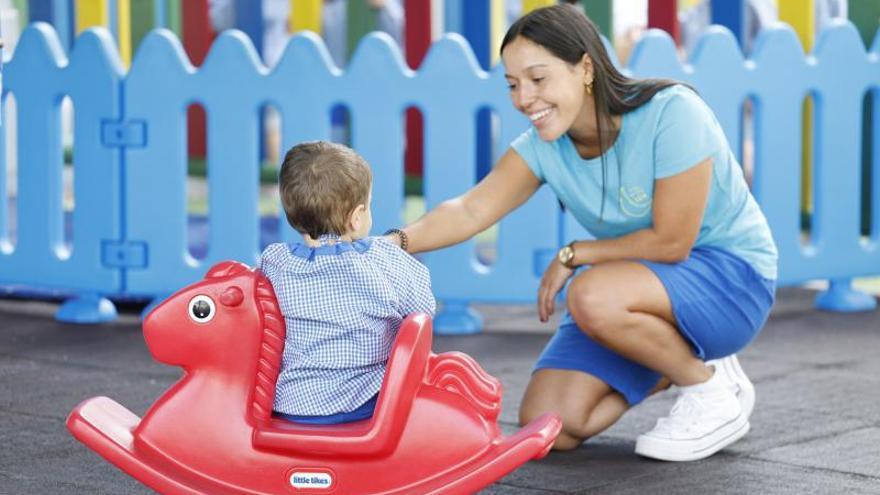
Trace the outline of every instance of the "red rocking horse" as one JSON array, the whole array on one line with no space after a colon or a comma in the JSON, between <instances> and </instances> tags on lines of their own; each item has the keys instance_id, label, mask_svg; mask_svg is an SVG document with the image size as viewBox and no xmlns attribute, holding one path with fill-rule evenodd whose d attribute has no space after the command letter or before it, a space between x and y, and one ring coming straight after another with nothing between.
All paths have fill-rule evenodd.
<instances>
[{"instance_id":1,"label":"red rocking horse","mask_svg":"<svg viewBox=\"0 0 880 495\"><path fill-rule=\"evenodd\" d=\"M146 344L157 361L185 368L185 375L156 401L142 419L108 397L97 397L84 401L71 412L66 424L75 437L122 470L158 492L168 495L295 494L466 494L478 491L531 459L545 456L561 428L557 414L543 415L510 437L503 437L497 424L501 399L501 384L464 353L431 353L431 320L425 315L410 315L402 325L391 354L373 418L341 425L300 425L271 417L273 402L286 328L270 283L261 273L236 262L224 262L214 266L203 280L176 293L149 314L143 325Z\"/></svg>"}]
</instances>

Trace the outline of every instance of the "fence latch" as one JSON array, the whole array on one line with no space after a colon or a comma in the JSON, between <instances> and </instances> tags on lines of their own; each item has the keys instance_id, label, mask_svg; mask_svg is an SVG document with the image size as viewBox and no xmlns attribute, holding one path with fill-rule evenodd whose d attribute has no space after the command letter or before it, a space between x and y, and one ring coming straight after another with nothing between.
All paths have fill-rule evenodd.
<instances>
[{"instance_id":1,"label":"fence latch","mask_svg":"<svg viewBox=\"0 0 880 495\"><path fill-rule=\"evenodd\" d=\"M145 120L136 120L120 121L104 120L102 122L101 135L102 145L109 147L139 148L146 146L147 136L147 126Z\"/></svg>"},{"instance_id":2,"label":"fence latch","mask_svg":"<svg viewBox=\"0 0 880 495\"><path fill-rule=\"evenodd\" d=\"M146 268L148 260L147 256L148 251L146 242L134 241L123 242L121 241L108 241L104 240L102 244L102 264L107 267L112 268Z\"/></svg>"}]
</instances>

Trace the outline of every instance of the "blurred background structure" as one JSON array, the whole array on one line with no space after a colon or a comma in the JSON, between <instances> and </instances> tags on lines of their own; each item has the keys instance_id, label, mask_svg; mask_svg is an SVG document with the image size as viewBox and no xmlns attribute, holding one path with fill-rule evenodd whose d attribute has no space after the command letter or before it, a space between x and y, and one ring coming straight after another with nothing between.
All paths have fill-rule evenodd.
<instances>
[{"instance_id":1,"label":"blurred background structure","mask_svg":"<svg viewBox=\"0 0 880 495\"><path fill-rule=\"evenodd\" d=\"M376 175L376 232L410 221L431 206L462 191L484 176L511 140L529 125L508 103L497 50L505 30L522 13L557 1L543 0L0 0L0 22L6 43L0 163L0 285L15 296L64 298L58 319L89 323L116 317L111 300L158 300L202 275L217 260L233 258L253 264L262 245L296 236L280 219L274 180L281 152L303 139L330 139L352 145L372 163ZM810 284L823 290L816 302L820 308L842 311L875 309L880 271L880 177L877 113L879 0L583 0L575 3L600 27L621 66L638 76L672 76L692 83L714 109L772 226L781 254L782 285ZM443 309L435 325L440 332L475 332L482 326L472 302L531 303L542 270L560 245L588 235L543 191L516 213L472 242L425 256Z\"/></svg>"}]
</instances>

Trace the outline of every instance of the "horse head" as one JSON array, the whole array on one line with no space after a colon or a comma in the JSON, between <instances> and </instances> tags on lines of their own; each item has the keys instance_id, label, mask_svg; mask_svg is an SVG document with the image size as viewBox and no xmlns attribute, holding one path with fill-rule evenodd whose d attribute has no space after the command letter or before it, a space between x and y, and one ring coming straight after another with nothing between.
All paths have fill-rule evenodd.
<instances>
[{"instance_id":1,"label":"horse head","mask_svg":"<svg viewBox=\"0 0 880 495\"><path fill-rule=\"evenodd\" d=\"M148 314L143 324L144 336L148 347L156 360L167 364L180 366L188 370L215 369L232 371L248 360L247 356L255 356L262 338L261 313L255 293L257 274L245 265L235 262L222 262L211 268L204 279L179 291L164 301Z\"/></svg>"}]
</instances>

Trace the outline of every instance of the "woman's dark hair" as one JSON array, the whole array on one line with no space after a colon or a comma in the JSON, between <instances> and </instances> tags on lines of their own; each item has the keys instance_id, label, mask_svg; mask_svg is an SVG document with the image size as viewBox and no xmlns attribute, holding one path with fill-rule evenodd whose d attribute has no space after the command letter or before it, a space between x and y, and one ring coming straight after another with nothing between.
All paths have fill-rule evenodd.
<instances>
[{"instance_id":1,"label":"woman's dark hair","mask_svg":"<svg viewBox=\"0 0 880 495\"><path fill-rule=\"evenodd\" d=\"M543 47L555 56L571 65L580 64L585 53L592 60L593 74L592 92L594 96L599 148L603 166L603 196L600 210L604 212L605 178L606 174L605 161L606 142L605 129L612 126L611 116L622 115L638 108L649 100L660 90L681 83L677 81L664 79L634 79L625 76L612 64L596 25L577 7L565 3L533 10L516 21L505 34L500 49L502 53L505 47L520 36Z\"/></svg>"}]
</instances>

